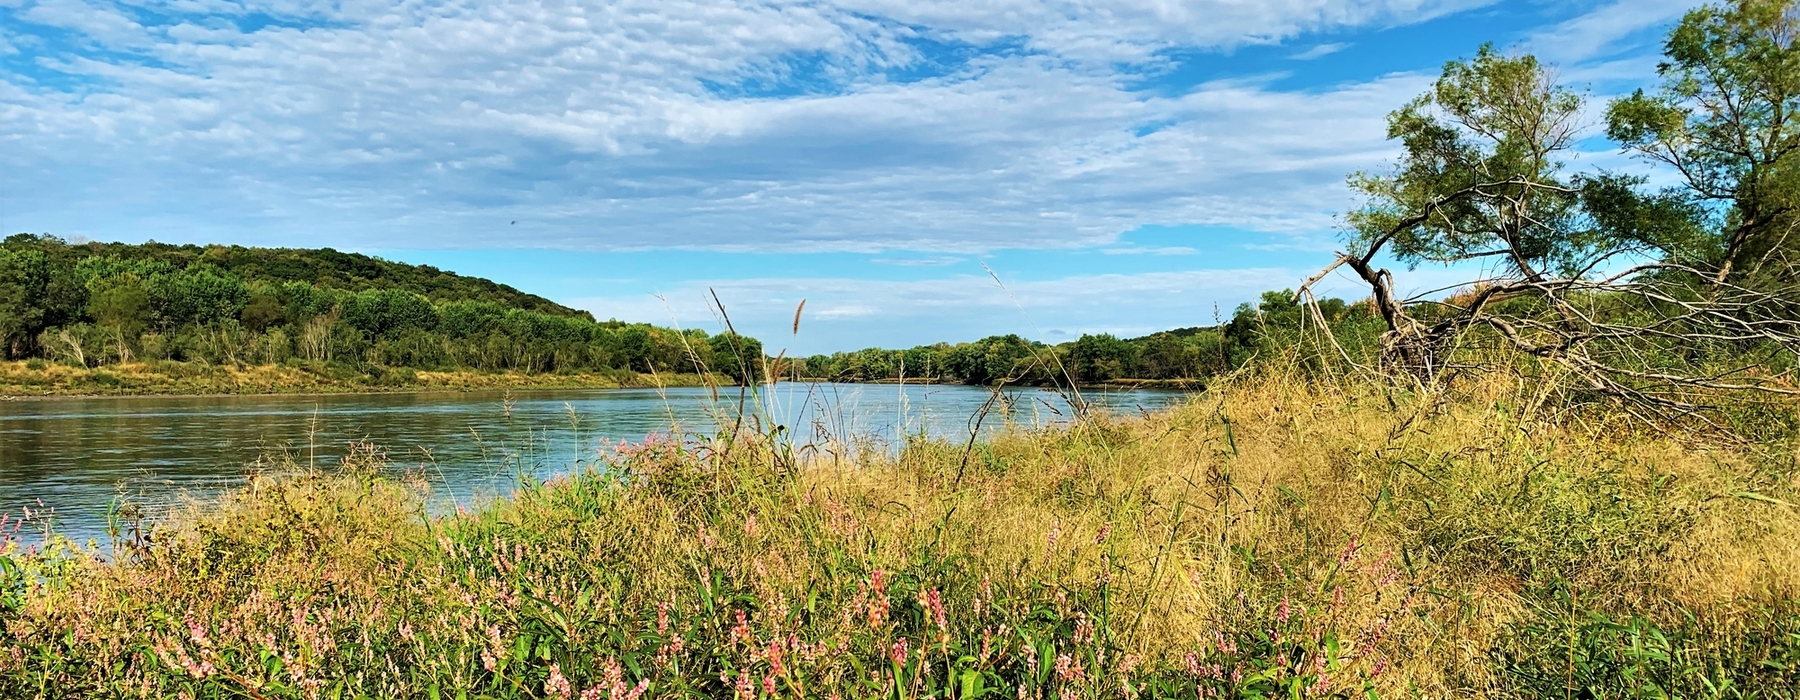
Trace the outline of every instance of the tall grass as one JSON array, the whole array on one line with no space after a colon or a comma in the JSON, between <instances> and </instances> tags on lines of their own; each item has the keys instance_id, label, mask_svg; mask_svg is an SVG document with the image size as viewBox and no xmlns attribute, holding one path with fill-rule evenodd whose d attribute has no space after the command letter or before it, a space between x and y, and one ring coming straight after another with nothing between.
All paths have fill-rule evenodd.
<instances>
[{"instance_id":1,"label":"tall grass","mask_svg":"<svg viewBox=\"0 0 1800 700\"><path fill-rule=\"evenodd\" d=\"M812 452L757 434L665 437L608 448L601 469L532 485L467 512L430 518L422 484L384 477L379 451L362 450L333 472L264 481L174 515L104 561L54 538L31 546L9 539L0 558L0 697L850 698L1333 697L1793 697L1800 684L1800 479L1790 432L1771 431L1755 442L1714 434L1649 431L1602 411L1539 411L1540 387L1498 376L1444 395L1306 378L1277 367L1242 377L1163 414L1126 420L1094 417L1063 430L1013 431L970 445L915 438L898 451Z\"/></svg>"}]
</instances>

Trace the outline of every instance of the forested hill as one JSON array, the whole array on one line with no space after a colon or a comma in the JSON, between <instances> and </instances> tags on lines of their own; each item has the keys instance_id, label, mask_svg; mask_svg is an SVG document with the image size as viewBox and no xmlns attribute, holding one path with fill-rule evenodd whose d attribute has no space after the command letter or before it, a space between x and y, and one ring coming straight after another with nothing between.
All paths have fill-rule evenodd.
<instances>
[{"instance_id":1,"label":"forested hill","mask_svg":"<svg viewBox=\"0 0 1800 700\"><path fill-rule=\"evenodd\" d=\"M0 359L47 360L82 368L150 361L198 362L213 366L280 365L381 374L385 368L574 373L602 371L702 373L715 370L740 379L755 374L762 364L761 346L752 339L615 321L596 322L592 315L488 280L327 249L272 249L239 247L70 243L54 237L22 234L0 241Z\"/></svg>"},{"instance_id":2,"label":"forested hill","mask_svg":"<svg viewBox=\"0 0 1800 700\"><path fill-rule=\"evenodd\" d=\"M330 249L258 248L233 245L176 245L153 242L138 245L122 243L67 243L53 237L22 234L5 239L4 248L17 251L38 250L74 269L83 259L112 257L127 260L160 261L175 269L186 269L203 263L233 274L247 284L301 281L323 287L352 292L379 289L396 289L414 293L439 304L456 301L479 301L555 315L585 317L592 321L592 315L484 278L464 276L427 265L414 265Z\"/></svg>"}]
</instances>

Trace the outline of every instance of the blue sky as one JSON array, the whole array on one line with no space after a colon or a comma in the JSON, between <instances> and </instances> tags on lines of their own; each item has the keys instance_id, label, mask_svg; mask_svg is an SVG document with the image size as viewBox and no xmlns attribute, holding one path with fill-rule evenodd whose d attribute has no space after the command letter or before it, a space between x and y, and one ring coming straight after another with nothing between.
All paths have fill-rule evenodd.
<instances>
[{"instance_id":1,"label":"blue sky","mask_svg":"<svg viewBox=\"0 0 1800 700\"><path fill-rule=\"evenodd\" d=\"M1541 56L1594 104L1652 81L1661 34L1694 3L1656 0L826 0L415 0L0 0L0 229L109 240L339 247L491 278L614 318L718 329L705 298L715 289L739 327L795 354L968 339L1010 331L1053 342L1096 331L1130 335L1207 323L1263 290L1290 287L1331 259L1339 214L1357 204L1343 183L1349 171L1382 169L1397 153L1383 138L1383 116L1421 91L1444 61L1471 55L1483 41ZM1606 168L1635 166L1595 139L1582 159ZM1424 290L1455 279L1446 271L1416 270L1402 284ZM809 300L801 335L787 333L795 304Z\"/></svg>"}]
</instances>

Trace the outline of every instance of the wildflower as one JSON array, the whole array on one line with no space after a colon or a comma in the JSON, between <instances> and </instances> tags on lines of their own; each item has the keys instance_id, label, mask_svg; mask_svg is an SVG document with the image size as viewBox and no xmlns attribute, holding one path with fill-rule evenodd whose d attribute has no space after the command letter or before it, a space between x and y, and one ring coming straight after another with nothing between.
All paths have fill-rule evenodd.
<instances>
[{"instance_id":1,"label":"wildflower","mask_svg":"<svg viewBox=\"0 0 1800 700\"><path fill-rule=\"evenodd\" d=\"M1079 660L1068 654L1059 654L1055 662L1055 672L1057 677L1064 682L1078 681L1085 679L1085 671Z\"/></svg>"},{"instance_id":2,"label":"wildflower","mask_svg":"<svg viewBox=\"0 0 1800 700\"><path fill-rule=\"evenodd\" d=\"M1126 697L1137 697L1137 691L1130 681L1130 674L1135 671L1141 662L1141 657L1135 654L1125 654L1120 660L1117 667L1117 675L1120 681L1120 690Z\"/></svg>"},{"instance_id":3,"label":"wildflower","mask_svg":"<svg viewBox=\"0 0 1800 700\"><path fill-rule=\"evenodd\" d=\"M625 692L624 673L622 668L616 659L608 658L602 665L603 685L608 687L613 697L617 698Z\"/></svg>"},{"instance_id":4,"label":"wildflower","mask_svg":"<svg viewBox=\"0 0 1800 700\"><path fill-rule=\"evenodd\" d=\"M768 695L772 696L776 694L777 690L776 678L772 673L765 676L762 682L763 692Z\"/></svg>"},{"instance_id":5,"label":"wildflower","mask_svg":"<svg viewBox=\"0 0 1800 700\"><path fill-rule=\"evenodd\" d=\"M1098 545L1104 543L1112 531L1113 526L1111 522L1107 522L1102 525L1095 538L1095 544Z\"/></svg>"},{"instance_id":6,"label":"wildflower","mask_svg":"<svg viewBox=\"0 0 1800 700\"><path fill-rule=\"evenodd\" d=\"M1078 620L1073 634L1074 642L1078 645L1085 645L1092 642L1095 636L1095 628L1092 622L1084 617Z\"/></svg>"},{"instance_id":7,"label":"wildflower","mask_svg":"<svg viewBox=\"0 0 1800 700\"><path fill-rule=\"evenodd\" d=\"M739 610L735 612L736 622L731 631L730 636L733 644L748 643L754 638L747 622L747 616L744 611Z\"/></svg>"},{"instance_id":8,"label":"wildflower","mask_svg":"<svg viewBox=\"0 0 1800 700\"><path fill-rule=\"evenodd\" d=\"M658 636L666 636L670 625L669 611L672 606L671 602L665 601L658 604L657 627Z\"/></svg>"},{"instance_id":9,"label":"wildflower","mask_svg":"<svg viewBox=\"0 0 1800 700\"><path fill-rule=\"evenodd\" d=\"M1343 567L1348 565L1354 560L1356 555L1360 548L1359 537L1353 536L1341 551L1338 557L1337 562L1339 567Z\"/></svg>"},{"instance_id":10,"label":"wildflower","mask_svg":"<svg viewBox=\"0 0 1800 700\"><path fill-rule=\"evenodd\" d=\"M1379 676L1387 670L1388 666L1388 660L1384 657L1378 657L1373 663L1369 674L1371 678Z\"/></svg>"},{"instance_id":11,"label":"wildflower","mask_svg":"<svg viewBox=\"0 0 1800 700\"><path fill-rule=\"evenodd\" d=\"M186 617L185 621L190 633L190 637L195 644L204 647L210 646L205 627L196 620L190 612Z\"/></svg>"},{"instance_id":12,"label":"wildflower","mask_svg":"<svg viewBox=\"0 0 1800 700\"><path fill-rule=\"evenodd\" d=\"M551 697L565 699L571 697L572 691L569 682L563 674L559 665L553 663L550 667L550 675L545 685L545 694Z\"/></svg>"},{"instance_id":13,"label":"wildflower","mask_svg":"<svg viewBox=\"0 0 1800 700\"><path fill-rule=\"evenodd\" d=\"M867 605L867 617L870 628L880 627L887 618L890 611L890 604L885 591L884 573L878 568L872 573L869 585L872 595Z\"/></svg>"},{"instance_id":14,"label":"wildflower","mask_svg":"<svg viewBox=\"0 0 1800 700\"><path fill-rule=\"evenodd\" d=\"M498 626L490 626L488 630L488 635L489 649L495 658L503 661L507 655L506 645L501 638L500 631Z\"/></svg>"},{"instance_id":15,"label":"wildflower","mask_svg":"<svg viewBox=\"0 0 1800 700\"><path fill-rule=\"evenodd\" d=\"M1054 521L1047 537L1047 547L1051 552L1055 551L1061 533L1060 528L1060 521Z\"/></svg>"},{"instance_id":16,"label":"wildflower","mask_svg":"<svg viewBox=\"0 0 1800 700\"><path fill-rule=\"evenodd\" d=\"M901 667L906 665L908 657L908 640L905 638L901 638L893 644L890 650L890 657L894 664Z\"/></svg>"},{"instance_id":17,"label":"wildflower","mask_svg":"<svg viewBox=\"0 0 1800 700\"><path fill-rule=\"evenodd\" d=\"M1222 655L1229 656L1235 656L1238 651L1234 640L1224 635L1218 631L1214 632L1216 646Z\"/></svg>"},{"instance_id":18,"label":"wildflower","mask_svg":"<svg viewBox=\"0 0 1800 700\"><path fill-rule=\"evenodd\" d=\"M770 641L763 655L770 667L772 675L779 675L785 672L784 655L784 647L780 639Z\"/></svg>"},{"instance_id":19,"label":"wildflower","mask_svg":"<svg viewBox=\"0 0 1800 700\"><path fill-rule=\"evenodd\" d=\"M940 589L934 589L920 592L920 605L930 611L934 624L941 630L947 630L947 616Z\"/></svg>"},{"instance_id":20,"label":"wildflower","mask_svg":"<svg viewBox=\"0 0 1800 700\"><path fill-rule=\"evenodd\" d=\"M1389 619L1385 617L1380 617L1364 632L1364 638L1359 647L1359 654L1367 654L1386 636L1390 623Z\"/></svg>"},{"instance_id":21,"label":"wildflower","mask_svg":"<svg viewBox=\"0 0 1800 700\"><path fill-rule=\"evenodd\" d=\"M1276 616L1277 621L1282 624L1286 624L1291 616L1291 612L1289 598L1284 595L1279 604L1277 609Z\"/></svg>"}]
</instances>

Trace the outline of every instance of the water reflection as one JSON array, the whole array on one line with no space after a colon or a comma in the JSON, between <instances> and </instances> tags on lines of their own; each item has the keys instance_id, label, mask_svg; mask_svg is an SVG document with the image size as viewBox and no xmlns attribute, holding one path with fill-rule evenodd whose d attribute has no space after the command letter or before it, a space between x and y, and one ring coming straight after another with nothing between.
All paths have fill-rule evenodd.
<instances>
[{"instance_id":1,"label":"water reflection","mask_svg":"<svg viewBox=\"0 0 1800 700\"><path fill-rule=\"evenodd\" d=\"M386 450L396 469L415 469L430 477L440 502L463 502L501 494L523 474L544 476L584 465L601 445L661 432L712 432L721 418L735 422L740 402L750 425L767 429L783 425L802 442L852 435L894 445L901 434L964 438L991 395L985 388L963 386L783 384L741 396L735 388L716 393L704 388L328 396L156 397L113 399L59 399L0 403L0 512L17 513L23 507L54 509L59 530L80 540L101 535L107 505L119 494L158 509L185 495L202 495L239 484L253 465L286 462L324 467L336 464L355 443L372 443ZM1052 391L1011 390L981 422L984 432L1011 423L1039 427L1068 420L1068 403ZM1175 392L1119 391L1087 393L1090 402L1116 412L1153 411L1184 399Z\"/></svg>"}]
</instances>

